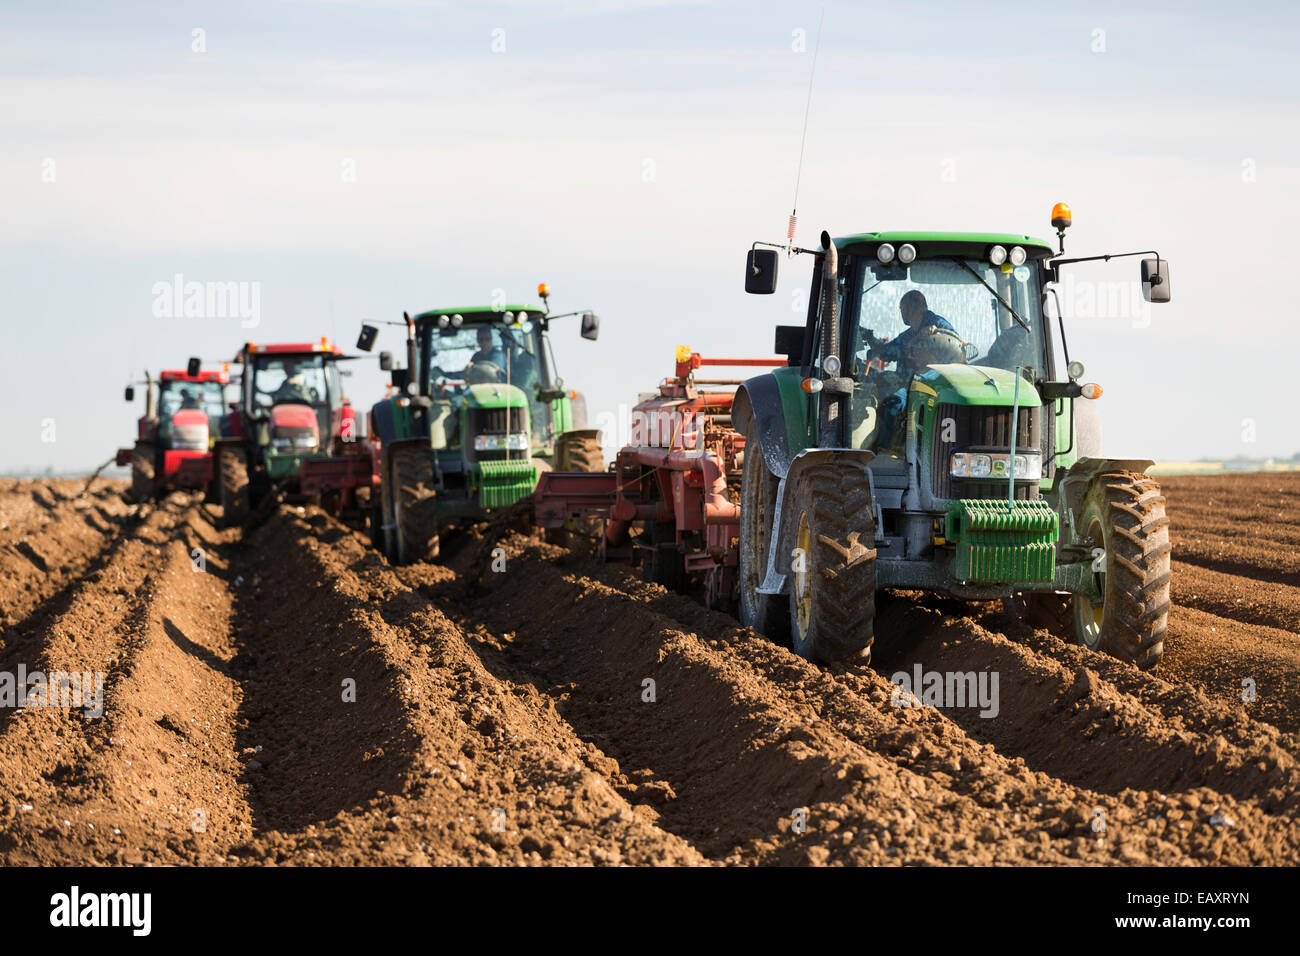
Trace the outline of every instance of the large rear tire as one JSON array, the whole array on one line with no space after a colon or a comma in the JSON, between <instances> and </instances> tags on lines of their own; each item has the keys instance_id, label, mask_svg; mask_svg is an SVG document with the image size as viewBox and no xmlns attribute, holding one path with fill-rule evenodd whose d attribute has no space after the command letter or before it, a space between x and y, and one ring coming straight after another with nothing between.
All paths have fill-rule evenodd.
<instances>
[{"instance_id":1,"label":"large rear tire","mask_svg":"<svg viewBox=\"0 0 1300 956\"><path fill-rule=\"evenodd\" d=\"M823 664L853 657L864 663L869 662L874 628L876 569L875 531L868 467L859 461L843 459L809 467L796 476L782 522L789 520L796 551L792 558L790 609L792 647L798 655Z\"/></svg>"},{"instance_id":2,"label":"large rear tire","mask_svg":"<svg viewBox=\"0 0 1300 956\"><path fill-rule=\"evenodd\" d=\"M1098 588L1103 596L1100 606L1082 595L1074 594L1073 605L1075 640L1093 650L1104 650L1145 670L1153 668L1161 661L1170 605L1171 555L1165 499L1156 480L1143 474L1119 472L1098 475L1089 486L1077 525L1082 537L1104 552L1104 559L1094 565Z\"/></svg>"},{"instance_id":3,"label":"large rear tire","mask_svg":"<svg viewBox=\"0 0 1300 956\"><path fill-rule=\"evenodd\" d=\"M250 494L247 451L242 447L229 447L218 450L218 464L219 498L223 515L223 523L228 527L242 526L248 521L250 510Z\"/></svg>"},{"instance_id":4,"label":"large rear tire","mask_svg":"<svg viewBox=\"0 0 1300 956\"><path fill-rule=\"evenodd\" d=\"M555 470L563 472L575 472L596 473L606 471L606 465L599 430L580 429L563 432L556 441ZM592 543L599 540L603 523L599 518L572 518L566 520L564 526L547 535L547 540L564 547L572 547L579 543Z\"/></svg>"},{"instance_id":5,"label":"large rear tire","mask_svg":"<svg viewBox=\"0 0 1300 956\"><path fill-rule=\"evenodd\" d=\"M747 429L742 470L739 548L737 575L737 606L739 621L783 645L789 640L789 596L760 594L757 589L765 580L779 480L768 469L764 458L756 424Z\"/></svg>"},{"instance_id":6,"label":"large rear tire","mask_svg":"<svg viewBox=\"0 0 1300 956\"><path fill-rule=\"evenodd\" d=\"M392 494L394 505L394 561L399 564L437 558L439 554L439 532L431 448L426 445L396 448L392 454L391 472L393 481Z\"/></svg>"},{"instance_id":7,"label":"large rear tire","mask_svg":"<svg viewBox=\"0 0 1300 956\"><path fill-rule=\"evenodd\" d=\"M156 448L151 442L135 442L132 454L132 494L136 501L147 501L155 495L156 457Z\"/></svg>"}]
</instances>

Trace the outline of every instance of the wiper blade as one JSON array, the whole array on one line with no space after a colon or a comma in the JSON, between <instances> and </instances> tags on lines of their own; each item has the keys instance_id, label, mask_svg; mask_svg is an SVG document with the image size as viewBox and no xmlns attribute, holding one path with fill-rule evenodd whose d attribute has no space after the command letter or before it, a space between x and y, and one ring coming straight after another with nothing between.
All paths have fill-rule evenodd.
<instances>
[{"instance_id":1,"label":"wiper blade","mask_svg":"<svg viewBox=\"0 0 1300 956\"><path fill-rule=\"evenodd\" d=\"M980 282L1015 319L1027 331L1032 331L1029 325L1001 295L990 285L984 279L980 274L970 267L966 261L958 257L951 258Z\"/></svg>"}]
</instances>

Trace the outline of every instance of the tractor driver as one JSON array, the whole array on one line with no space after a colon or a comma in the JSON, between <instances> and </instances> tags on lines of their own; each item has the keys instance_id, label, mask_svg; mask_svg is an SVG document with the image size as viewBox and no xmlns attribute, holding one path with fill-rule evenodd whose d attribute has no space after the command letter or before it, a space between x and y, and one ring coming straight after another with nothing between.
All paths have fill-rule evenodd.
<instances>
[{"instance_id":1,"label":"tractor driver","mask_svg":"<svg viewBox=\"0 0 1300 956\"><path fill-rule=\"evenodd\" d=\"M929 310L924 294L916 288L903 294L899 304L900 313L907 328L895 338L887 342L877 339L872 330L866 330L865 338L877 358L887 362L898 362L900 372L907 372L908 347L921 331L931 327L955 333L954 327L944 318Z\"/></svg>"},{"instance_id":2,"label":"tractor driver","mask_svg":"<svg viewBox=\"0 0 1300 956\"><path fill-rule=\"evenodd\" d=\"M192 389L184 388L181 392L182 398L180 408L185 409L199 410L201 407L196 395Z\"/></svg>"},{"instance_id":3,"label":"tractor driver","mask_svg":"<svg viewBox=\"0 0 1300 956\"><path fill-rule=\"evenodd\" d=\"M491 378L495 380L504 380L508 359L506 351L488 326L479 326L477 333L477 343L480 349L473 354L466 369L466 378L483 382L486 370L481 370L475 375L471 376L470 371L475 365L493 365L499 372Z\"/></svg>"},{"instance_id":4,"label":"tractor driver","mask_svg":"<svg viewBox=\"0 0 1300 956\"><path fill-rule=\"evenodd\" d=\"M865 329L865 338L874 357L887 363L897 362L897 373L881 373L878 395L889 395L881 403L880 447L890 447L900 436L894 434L894 426L905 403L907 382L917 369L911 367L909 348L919 336L932 329L956 333L955 329L945 318L929 310L924 294L919 289L911 289L900 298L899 309L906 328L896 337L886 342L877 338L873 330Z\"/></svg>"},{"instance_id":5,"label":"tractor driver","mask_svg":"<svg viewBox=\"0 0 1300 956\"><path fill-rule=\"evenodd\" d=\"M283 367L284 379L272 394L272 403L277 405L288 403L311 404L313 399L304 386L302 374L297 363L291 360L285 362Z\"/></svg>"}]
</instances>

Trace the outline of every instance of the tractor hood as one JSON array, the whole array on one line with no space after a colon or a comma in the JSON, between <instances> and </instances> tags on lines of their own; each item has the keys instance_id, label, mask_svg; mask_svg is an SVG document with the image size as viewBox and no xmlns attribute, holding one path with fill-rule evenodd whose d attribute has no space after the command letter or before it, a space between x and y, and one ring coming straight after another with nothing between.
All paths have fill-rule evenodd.
<instances>
[{"instance_id":1,"label":"tractor hood","mask_svg":"<svg viewBox=\"0 0 1300 956\"><path fill-rule=\"evenodd\" d=\"M314 431L319 427L314 409L309 406L300 404L283 404L274 406L270 411L270 421L273 431L307 429Z\"/></svg>"},{"instance_id":2,"label":"tractor hood","mask_svg":"<svg viewBox=\"0 0 1300 956\"><path fill-rule=\"evenodd\" d=\"M910 388L932 397L936 402L961 405L1012 406L1018 384L1014 372L998 368L960 364L940 364L930 366L923 372L916 375ZM1035 386L1022 376L1019 383L1019 404L1023 407L1038 406L1043 403Z\"/></svg>"},{"instance_id":3,"label":"tractor hood","mask_svg":"<svg viewBox=\"0 0 1300 956\"><path fill-rule=\"evenodd\" d=\"M527 408L529 403L525 392L519 387L502 383L487 383L467 386L463 399L465 406L471 408Z\"/></svg>"}]
</instances>

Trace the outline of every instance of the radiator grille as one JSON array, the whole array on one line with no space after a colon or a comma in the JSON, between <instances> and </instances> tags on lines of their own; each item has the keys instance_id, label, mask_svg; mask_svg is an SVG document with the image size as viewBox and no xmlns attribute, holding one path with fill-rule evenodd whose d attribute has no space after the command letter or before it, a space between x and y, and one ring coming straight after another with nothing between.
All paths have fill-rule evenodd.
<instances>
[{"instance_id":1,"label":"radiator grille","mask_svg":"<svg viewBox=\"0 0 1300 956\"><path fill-rule=\"evenodd\" d=\"M1007 481L953 479L949 473L951 455L954 450L978 449L988 451L1007 450L1011 440L1012 409L1008 406L967 406L944 403L936 409L932 450L931 488L935 497L945 499L1006 498ZM1042 452L1045 462L1051 453L1051 430L1042 428L1044 408L1032 406L1019 408L1016 449L1020 453ZM1039 499L1038 481L1017 481L1016 498L1022 500ZM956 427L945 430L946 419L951 419ZM952 441L942 440L948 435L954 436Z\"/></svg>"}]
</instances>

